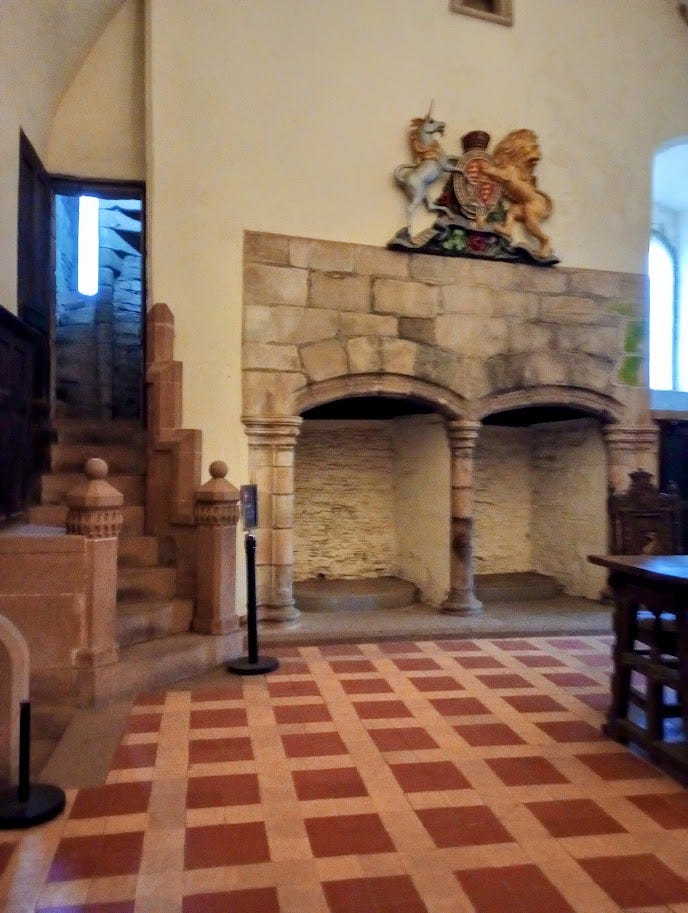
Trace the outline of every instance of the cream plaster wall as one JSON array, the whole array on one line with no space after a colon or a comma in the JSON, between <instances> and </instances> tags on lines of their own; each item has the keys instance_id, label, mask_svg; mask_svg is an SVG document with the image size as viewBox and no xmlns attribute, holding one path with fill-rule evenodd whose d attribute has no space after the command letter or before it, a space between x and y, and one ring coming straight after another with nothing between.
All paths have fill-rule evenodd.
<instances>
[{"instance_id":1,"label":"cream plaster wall","mask_svg":"<svg viewBox=\"0 0 688 913\"><path fill-rule=\"evenodd\" d=\"M485 127L497 140L513 127L530 125L541 138L540 186L553 196L556 211L549 224L557 252L565 265L635 272L644 270L652 149L669 137L686 132L688 85L685 31L672 5L642 0L517 0L513 29L450 13L446 0L354 0L226 2L222 0L151 0L148 9L148 187L150 211L150 266L152 298L169 302L176 316L178 357L185 362L185 424L204 429L204 464L217 457L228 459L235 483L246 478L246 446L239 418L241 244L243 228L383 245L402 223L403 199L390 178L395 165L407 160L406 125L434 97L436 114L447 121L446 149L457 152L459 136L470 128Z\"/></svg>"},{"instance_id":2,"label":"cream plaster wall","mask_svg":"<svg viewBox=\"0 0 688 913\"><path fill-rule=\"evenodd\" d=\"M55 113L46 151L45 165L52 173L73 174L82 177L145 180L144 55L144 23L143 0L126 0L94 44L76 76L63 96Z\"/></svg>"}]
</instances>

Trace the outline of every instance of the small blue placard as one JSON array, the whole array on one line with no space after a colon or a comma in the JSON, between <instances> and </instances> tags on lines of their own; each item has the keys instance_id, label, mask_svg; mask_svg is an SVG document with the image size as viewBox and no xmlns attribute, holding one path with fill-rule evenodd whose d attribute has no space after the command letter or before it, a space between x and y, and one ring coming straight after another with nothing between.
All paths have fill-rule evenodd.
<instances>
[{"instance_id":1,"label":"small blue placard","mask_svg":"<svg viewBox=\"0 0 688 913\"><path fill-rule=\"evenodd\" d=\"M250 530L256 528L258 524L257 485L241 485L240 490L241 505L243 526L244 530Z\"/></svg>"}]
</instances>

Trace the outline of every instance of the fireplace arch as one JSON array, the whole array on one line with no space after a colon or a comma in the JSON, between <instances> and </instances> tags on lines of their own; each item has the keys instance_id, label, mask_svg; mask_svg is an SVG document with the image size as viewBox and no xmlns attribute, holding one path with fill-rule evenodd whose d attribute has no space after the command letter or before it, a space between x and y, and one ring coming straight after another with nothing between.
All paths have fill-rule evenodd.
<instances>
[{"instance_id":1,"label":"fireplace arch","mask_svg":"<svg viewBox=\"0 0 688 913\"><path fill-rule=\"evenodd\" d=\"M406 398L425 404L444 418L450 453L450 586L443 610L461 613L479 609L473 590L473 461L481 423L500 412L548 406L565 407L596 418L603 429L605 471L612 488L626 488L628 472L640 467L656 473L657 433L649 412L646 355L642 345L646 287L642 277L585 270L553 269L400 253L359 245L247 232L244 251L243 420L248 439L250 480L258 486L257 575L258 600L264 620L287 624L299 618L293 597L294 458L303 412L331 401L363 396Z\"/></svg>"}]
</instances>

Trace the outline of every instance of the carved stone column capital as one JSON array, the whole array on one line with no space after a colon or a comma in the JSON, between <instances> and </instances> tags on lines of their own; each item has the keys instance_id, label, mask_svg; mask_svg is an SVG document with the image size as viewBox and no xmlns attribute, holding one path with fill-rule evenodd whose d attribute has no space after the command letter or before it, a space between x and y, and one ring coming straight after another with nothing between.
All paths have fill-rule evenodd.
<instances>
[{"instance_id":1,"label":"carved stone column capital","mask_svg":"<svg viewBox=\"0 0 688 913\"><path fill-rule=\"evenodd\" d=\"M603 434L608 447L612 449L625 451L652 450L656 447L659 439L659 429L655 426L634 426L608 425L603 428Z\"/></svg>"},{"instance_id":2,"label":"carved stone column capital","mask_svg":"<svg viewBox=\"0 0 688 913\"><path fill-rule=\"evenodd\" d=\"M67 534L78 535L91 539L101 539L118 538L123 522L123 495L107 482L108 466L104 460L92 457L84 465L84 471L87 478L68 493L67 498L68 511L66 523Z\"/></svg>"},{"instance_id":3,"label":"carved stone column capital","mask_svg":"<svg viewBox=\"0 0 688 913\"><path fill-rule=\"evenodd\" d=\"M261 446L294 447L303 421L300 416L287 416L263 417L243 416L242 421L246 429L247 436L252 446Z\"/></svg>"},{"instance_id":4,"label":"carved stone column capital","mask_svg":"<svg viewBox=\"0 0 688 913\"><path fill-rule=\"evenodd\" d=\"M446 423L448 441L453 454L459 451L465 451L472 452L476 445L479 433L482 426L480 422L476 422L467 420L453 420Z\"/></svg>"}]
</instances>

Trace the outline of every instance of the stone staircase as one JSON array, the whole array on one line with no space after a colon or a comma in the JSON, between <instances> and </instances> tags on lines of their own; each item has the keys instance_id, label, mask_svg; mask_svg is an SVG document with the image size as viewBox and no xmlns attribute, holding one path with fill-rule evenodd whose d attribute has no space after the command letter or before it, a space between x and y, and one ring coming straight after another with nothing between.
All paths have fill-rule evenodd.
<instances>
[{"instance_id":1,"label":"stone staircase","mask_svg":"<svg viewBox=\"0 0 688 913\"><path fill-rule=\"evenodd\" d=\"M231 635L207 636L191 632L194 601L176 596L176 566L161 556L158 537L144 534L146 477L145 432L141 424L130 420L99 421L91 419L58 418L55 422L57 440L51 446L51 471L43 474L41 481L41 503L29 509L28 521L41 527L62 526L66 518L65 495L84 479L83 466L86 460L95 456L105 460L109 467L108 482L124 495L124 521L119 540L117 584L117 633L120 651L119 663L100 671L105 699L115 700L158 687L216 666L229 656L241 653L241 638L238 631Z\"/></svg>"}]
</instances>

